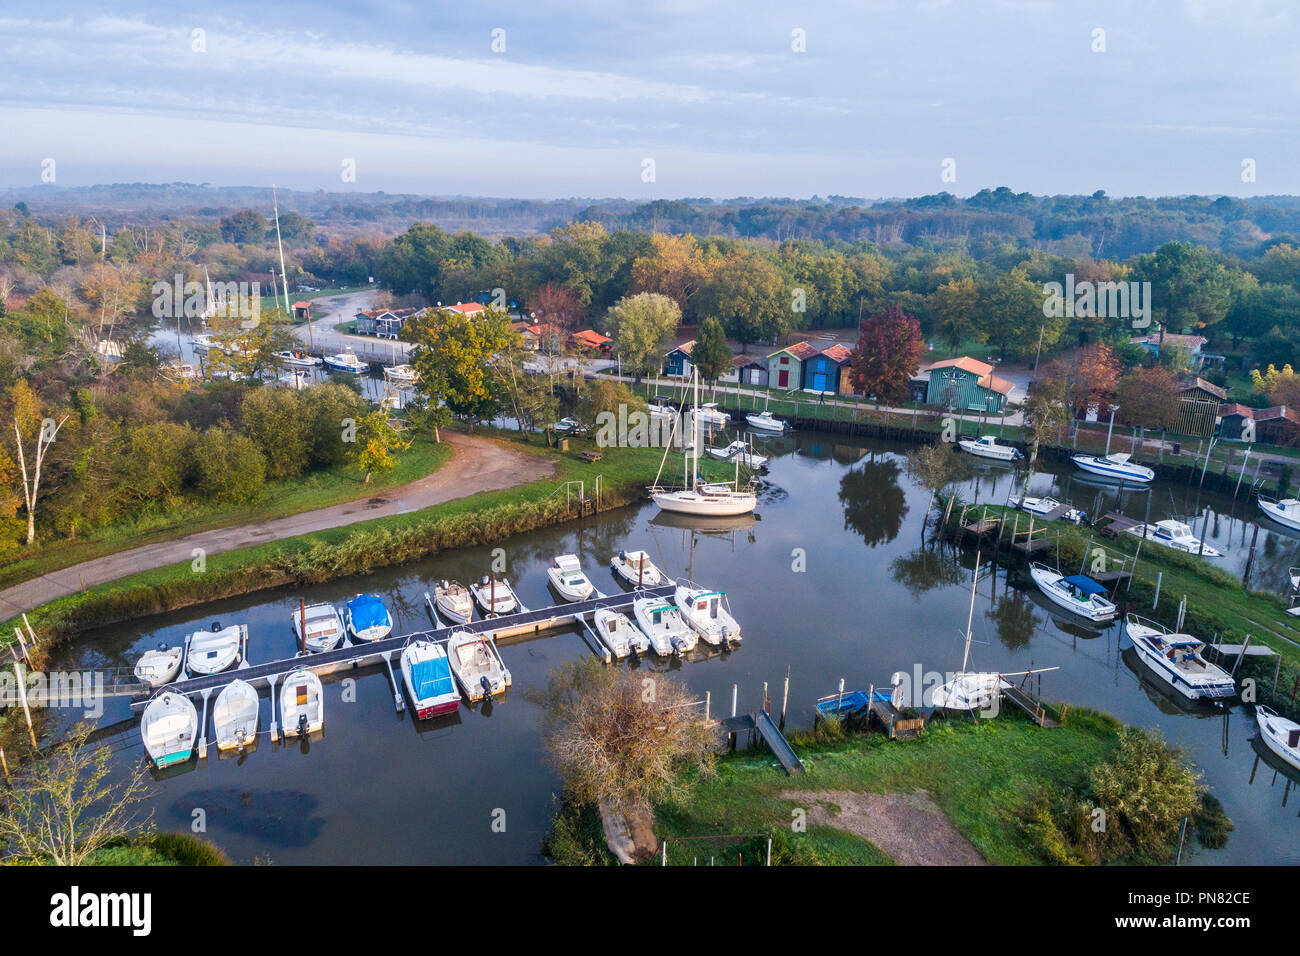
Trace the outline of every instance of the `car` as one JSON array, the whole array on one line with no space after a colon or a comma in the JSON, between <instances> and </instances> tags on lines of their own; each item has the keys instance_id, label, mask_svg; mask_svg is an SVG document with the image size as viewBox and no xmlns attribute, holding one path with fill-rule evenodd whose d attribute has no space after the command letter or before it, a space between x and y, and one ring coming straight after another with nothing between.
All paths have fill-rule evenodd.
<instances>
[{"instance_id":1,"label":"car","mask_svg":"<svg viewBox=\"0 0 1300 956\"><path fill-rule=\"evenodd\" d=\"M586 426L574 417L565 417L552 426L555 431L562 434L583 434L586 430Z\"/></svg>"}]
</instances>

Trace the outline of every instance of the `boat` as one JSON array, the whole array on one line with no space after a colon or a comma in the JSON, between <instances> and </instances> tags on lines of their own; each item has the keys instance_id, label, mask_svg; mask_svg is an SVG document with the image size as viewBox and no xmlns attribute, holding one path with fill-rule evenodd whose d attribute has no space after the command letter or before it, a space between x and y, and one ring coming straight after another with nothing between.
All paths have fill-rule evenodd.
<instances>
[{"instance_id":1,"label":"boat","mask_svg":"<svg viewBox=\"0 0 1300 956\"><path fill-rule=\"evenodd\" d=\"M146 651L137 662L134 668L134 675L136 679L154 689L169 683L176 678L180 671L184 650L180 647L168 647L164 644L160 644L157 649Z\"/></svg>"},{"instance_id":2,"label":"boat","mask_svg":"<svg viewBox=\"0 0 1300 956\"><path fill-rule=\"evenodd\" d=\"M1004 690L1011 685L998 672L972 672L967 670L973 634L973 616L976 592L978 587L980 560L977 552L972 581L972 588L962 665L960 670L945 683L932 691L931 705L939 709L967 711L988 711L997 707ZM895 674L895 685L900 684L899 677Z\"/></svg>"},{"instance_id":3,"label":"boat","mask_svg":"<svg viewBox=\"0 0 1300 956\"><path fill-rule=\"evenodd\" d=\"M738 439L721 448L711 447L706 450L709 455L720 460L737 460L742 464L754 470L766 468L769 462L769 458L752 451L747 443L742 440Z\"/></svg>"},{"instance_id":4,"label":"boat","mask_svg":"<svg viewBox=\"0 0 1300 956\"><path fill-rule=\"evenodd\" d=\"M647 411L650 418L657 421L675 420L677 415L677 408L666 397L657 396L649 400Z\"/></svg>"},{"instance_id":5,"label":"boat","mask_svg":"<svg viewBox=\"0 0 1300 956\"><path fill-rule=\"evenodd\" d=\"M184 380L194 379L198 377L198 371L192 362L180 361L173 361L166 366L166 371L175 377Z\"/></svg>"},{"instance_id":6,"label":"boat","mask_svg":"<svg viewBox=\"0 0 1300 956\"><path fill-rule=\"evenodd\" d=\"M1072 460L1080 469L1105 478L1142 483L1147 483L1155 479L1155 473L1151 468L1131 462L1129 453L1116 453L1104 456L1073 455Z\"/></svg>"},{"instance_id":7,"label":"boat","mask_svg":"<svg viewBox=\"0 0 1300 956\"><path fill-rule=\"evenodd\" d=\"M1300 499L1292 498L1286 498L1278 500L1262 495L1257 495L1256 501L1263 513L1273 520L1292 530L1300 531Z\"/></svg>"},{"instance_id":8,"label":"boat","mask_svg":"<svg viewBox=\"0 0 1300 956\"><path fill-rule=\"evenodd\" d=\"M661 598L649 597L636 599L633 604L634 617L639 628L648 639L655 652L662 656L679 655L693 650L697 643L697 635L683 620L677 607Z\"/></svg>"},{"instance_id":9,"label":"boat","mask_svg":"<svg viewBox=\"0 0 1300 956\"><path fill-rule=\"evenodd\" d=\"M693 409L693 417L698 417L700 423L711 428L725 428L731 423L731 416L719 409L717 403L704 403Z\"/></svg>"},{"instance_id":10,"label":"boat","mask_svg":"<svg viewBox=\"0 0 1300 956\"><path fill-rule=\"evenodd\" d=\"M453 624L463 624L469 622L473 614L473 600L469 590L458 582L443 579L434 588L434 603L437 613Z\"/></svg>"},{"instance_id":11,"label":"boat","mask_svg":"<svg viewBox=\"0 0 1300 956\"><path fill-rule=\"evenodd\" d=\"M485 616L499 616L523 609L515 593L506 578L497 579L493 574L482 577L480 582L470 588L474 599Z\"/></svg>"},{"instance_id":12,"label":"boat","mask_svg":"<svg viewBox=\"0 0 1300 956\"><path fill-rule=\"evenodd\" d=\"M190 676L216 674L235 666L240 663L247 639L247 630L244 624L231 625L223 628L219 621L213 621L210 629L197 631L188 636L185 654L185 668Z\"/></svg>"},{"instance_id":13,"label":"boat","mask_svg":"<svg viewBox=\"0 0 1300 956\"><path fill-rule=\"evenodd\" d=\"M447 653L451 670L467 698L472 702L504 693L511 682L511 677L490 637L473 633L466 630L458 630L448 638Z\"/></svg>"},{"instance_id":14,"label":"boat","mask_svg":"<svg viewBox=\"0 0 1300 956\"><path fill-rule=\"evenodd\" d=\"M1203 544L1200 538L1195 537L1191 528L1185 523L1172 519L1164 519L1151 524L1139 524L1125 529L1126 532L1180 551L1212 557L1222 557L1222 552L1207 544Z\"/></svg>"},{"instance_id":15,"label":"boat","mask_svg":"<svg viewBox=\"0 0 1300 956\"><path fill-rule=\"evenodd\" d=\"M362 593L346 603L344 613L348 631L354 641L371 642L385 638L391 633L393 624L391 615L381 599L376 595Z\"/></svg>"},{"instance_id":16,"label":"boat","mask_svg":"<svg viewBox=\"0 0 1300 956\"><path fill-rule=\"evenodd\" d=\"M323 729L323 692L321 682L317 675L303 668L299 668L286 675L280 694L282 732L287 737L294 734L304 738Z\"/></svg>"},{"instance_id":17,"label":"boat","mask_svg":"<svg viewBox=\"0 0 1300 956\"><path fill-rule=\"evenodd\" d=\"M579 560L574 554L556 556L547 570L548 579L557 592L569 602L583 601L589 598L595 590L594 586L584 573Z\"/></svg>"},{"instance_id":18,"label":"boat","mask_svg":"<svg viewBox=\"0 0 1300 956\"><path fill-rule=\"evenodd\" d=\"M1077 524L1089 525L1090 521L1086 513L1066 505L1051 497L1031 497L1027 496L1017 501L1017 507L1029 513L1039 517L1045 517L1063 506L1068 509L1059 517Z\"/></svg>"},{"instance_id":19,"label":"boat","mask_svg":"<svg viewBox=\"0 0 1300 956\"><path fill-rule=\"evenodd\" d=\"M419 377L417 371L408 363L384 367L384 376L398 386L414 386L418 381Z\"/></svg>"},{"instance_id":20,"label":"boat","mask_svg":"<svg viewBox=\"0 0 1300 956\"><path fill-rule=\"evenodd\" d=\"M237 679L225 686L216 699L213 710L213 721L216 744L220 751L242 750L254 742L257 734L259 703L258 693L252 685L242 680Z\"/></svg>"},{"instance_id":21,"label":"boat","mask_svg":"<svg viewBox=\"0 0 1300 956\"><path fill-rule=\"evenodd\" d=\"M575 435L580 434L586 431L586 427L577 419L573 417L565 417L552 425L552 430L561 435Z\"/></svg>"},{"instance_id":22,"label":"boat","mask_svg":"<svg viewBox=\"0 0 1300 956\"><path fill-rule=\"evenodd\" d=\"M156 767L162 768L188 760L193 752L198 731L199 718L194 704L184 695L173 693L162 693L149 702L142 715L141 732L145 748Z\"/></svg>"},{"instance_id":23,"label":"boat","mask_svg":"<svg viewBox=\"0 0 1300 956\"><path fill-rule=\"evenodd\" d=\"M1068 577L1041 564L1035 562L1030 569L1031 576L1036 586L1055 604L1073 613L1097 623L1104 623L1115 619L1116 605L1101 596L1106 593L1106 589L1096 581L1082 574Z\"/></svg>"},{"instance_id":24,"label":"boat","mask_svg":"<svg viewBox=\"0 0 1300 956\"><path fill-rule=\"evenodd\" d=\"M663 581L663 576L644 550L625 551L621 549L611 561L612 569L627 582L638 587L658 587Z\"/></svg>"},{"instance_id":25,"label":"boat","mask_svg":"<svg viewBox=\"0 0 1300 956\"><path fill-rule=\"evenodd\" d=\"M1138 655L1154 672L1174 689L1191 700L1221 700L1235 696L1236 690L1233 678L1219 666L1204 659L1205 642L1188 634L1173 633L1158 623L1130 613L1125 618L1125 630Z\"/></svg>"},{"instance_id":26,"label":"boat","mask_svg":"<svg viewBox=\"0 0 1300 956\"><path fill-rule=\"evenodd\" d=\"M300 609L291 615L291 625L298 640L299 646L307 652L316 653L331 650L339 646L345 635L345 626L340 612L333 604L319 603L308 606L300 600Z\"/></svg>"},{"instance_id":27,"label":"boat","mask_svg":"<svg viewBox=\"0 0 1300 956\"><path fill-rule=\"evenodd\" d=\"M219 348L214 335L207 333L197 333L190 337L189 342L193 351L197 353L205 353L215 348Z\"/></svg>"},{"instance_id":28,"label":"boat","mask_svg":"<svg viewBox=\"0 0 1300 956\"><path fill-rule=\"evenodd\" d=\"M631 621L625 614L606 608L599 608L594 612L593 622L596 635L603 645L617 658L627 657L631 652L643 653L651 648L650 640Z\"/></svg>"},{"instance_id":29,"label":"boat","mask_svg":"<svg viewBox=\"0 0 1300 956\"><path fill-rule=\"evenodd\" d=\"M362 374L368 372L369 368L368 363L364 362L357 357L351 348L347 348L344 352L325 356L324 361L325 367L332 371L351 374Z\"/></svg>"},{"instance_id":30,"label":"boat","mask_svg":"<svg viewBox=\"0 0 1300 956\"><path fill-rule=\"evenodd\" d=\"M998 444L995 436L986 435L976 439L960 439L957 444L965 451L975 456L998 461L1015 461L1023 458L1022 454L1017 448L1007 445Z\"/></svg>"},{"instance_id":31,"label":"boat","mask_svg":"<svg viewBox=\"0 0 1300 956\"><path fill-rule=\"evenodd\" d=\"M1292 767L1300 770L1300 724L1280 716L1274 711L1266 706L1256 704L1255 716L1261 737L1268 748Z\"/></svg>"},{"instance_id":32,"label":"boat","mask_svg":"<svg viewBox=\"0 0 1300 956\"><path fill-rule=\"evenodd\" d=\"M1288 571L1288 576L1291 592L1295 594L1300 594L1300 567L1291 567Z\"/></svg>"},{"instance_id":33,"label":"boat","mask_svg":"<svg viewBox=\"0 0 1300 956\"><path fill-rule=\"evenodd\" d=\"M739 466L737 462L734 487L718 484L701 486L698 449L702 446L699 433L700 416L692 415L692 441L684 457L684 466L690 472L684 483L685 487L679 490L672 490L659 486L659 480L672 443L670 434L654 483L649 490L652 498L661 510L694 515L734 515L750 513L757 507L757 497L753 490L740 490ZM691 373L697 408L699 407L699 378L697 369Z\"/></svg>"},{"instance_id":34,"label":"boat","mask_svg":"<svg viewBox=\"0 0 1300 956\"><path fill-rule=\"evenodd\" d=\"M418 719L427 719L457 711L460 701L460 696L451 673L446 652L440 644L424 641L418 641L405 647L401 653L400 664L404 684L410 697Z\"/></svg>"},{"instance_id":35,"label":"boat","mask_svg":"<svg viewBox=\"0 0 1300 956\"><path fill-rule=\"evenodd\" d=\"M726 605L725 592L715 591L678 585L673 598L683 619L708 645L717 646L738 643L741 635L740 628Z\"/></svg>"},{"instance_id":36,"label":"boat","mask_svg":"<svg viewBox=\"0 0 1300 956\"><path fill-rule=\"evenodd\" d=\"M311 373L303 369L295 369L282 372L277 375L275 384L279 387L301 390L307 388L312 384Z\"/></svg>"},{"instance_id":37,"label":"boat","mask_svg":"<svg viewBox=\"0 0 1300 956\"><path fill-rule=\"evenodd\" d=\"M311 369L321 365L321 360L302 350L284 350L273 353L276 363L286 367L300 369Z\"/></svg>"},{"instance_id":38,"label":"boat","mask_svg":"<svg viewBox=\"0 0 1300 956\"><path fill-rule=\"evenodd\" d=\"M776 418L769 412L765 410L761 412L747 414L746 419L751 427L764 431L783 432L789 427L788 423Z\"/></svg>"}]
</instances>

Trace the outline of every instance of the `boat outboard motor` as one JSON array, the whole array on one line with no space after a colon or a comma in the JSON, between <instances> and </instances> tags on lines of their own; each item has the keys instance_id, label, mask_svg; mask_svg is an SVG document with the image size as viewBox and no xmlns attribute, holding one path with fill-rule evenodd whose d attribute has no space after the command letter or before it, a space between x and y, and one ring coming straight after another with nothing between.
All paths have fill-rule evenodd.
<instances>
[{"instance_id":1,"label":"boat outboard motor","mask_svg":"<svg viewBox=\"0 0 1300 956\"><path fill-rule=\"evenodd\" d=\"M492 685L486 676L481 676L479 683L483 690L485 698L491 699L492 694Z\"/></svg>"},{"instance_id":2,"label":"boat outboard motor","mask_svg":"<svg viewBox=\"0 0 1300 956\"><path fill-rule=\"evenodd\" d=\"M298 720L298 733L301 738L305 738L307 735L307 727L308 721L306 713L300 713Z\"/></svg>"},{"instance_id":3,"label":"boat outboard motor","mask_svg":"<svg viewBox=\"0 0 1300 956\"><path fill-rule=\"evenodd\" d=\"M222 630L219 620L214 620L211 625L211 631L216 634Z\"/></svg>"},{"instance_id":4,"label":"boat outboard motor","mask_svg":"<svg viewBox=\"0 0 1300 956\"><path fill-rule=\"evenodd\" d=\"M674 650L675 655L679 657L679 658L683 656L683 652L682 643L679 638L673 637L675 638L671 638L671 644Z\"/></svg>"}]
</instances>

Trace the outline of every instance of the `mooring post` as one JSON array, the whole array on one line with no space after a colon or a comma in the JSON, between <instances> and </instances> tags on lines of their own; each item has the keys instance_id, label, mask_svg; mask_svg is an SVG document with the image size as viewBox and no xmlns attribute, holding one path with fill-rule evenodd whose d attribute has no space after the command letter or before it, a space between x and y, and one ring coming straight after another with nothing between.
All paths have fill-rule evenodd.
<instances>
[{"instance_id":1,"label":"mooring post","mask_svg":"<svg viewBox=\"0 0 1300 956\"><path fill-rule=\"evenodd\" d=\"M17 687L29 732L29 736L34 750L38 750L39 748L34 732L25 686L25 680L22 670L21 662L18 658L16 651L10 646L17 682Z\"/></svg>"},{"instance_id":2,"label":"mooring post","mask_svg":"<svg viewBox=\"0 0 1300 956\"><path fill-rule=\"evenodd\" d=\"M1236 662L1230 672L1230 677L1235 677L1236 671L1244 658L1252 640L1252 635L1248 633L1241 648Z\"/></svg>"},{"instance_id":3,"label":"mooring post","mask_svg":"<svg viewBox=\"0 0 1300 956\"><path fill-rule=\"evenodd\" d=\"M208 704L211 693L211 688L205 688L202 692L203 704L199 728L198 755L200 759L206 759L207 755L207 739L206 735L207 725Z\"/></svg>"},{"instance_id":4,"label":"mooring post","mask_svg":"<svg viewBox=\"0 0 1300 956\"><path fill-rule=\"evenodd\" d=\"M789 673L789 665L784 683L783 698L779 724L779 728L783 733L785 725L788 701L789 684L790 680Z\"/></svg>"},{"instance_id":5,"label":"mooring post","mask_svg":"<svg viewBox=\"0 0 1300 956\"><path fill-rule=\"evenodd\" d=\"M711 698L711 691L706 691L705 706L705 723L709 722L710 718Z\"/></svg>"},{"instance_id":6,"label":"mooring post","mask_svg":"<svg viewBox=\"0 0 1300 956\"><path fill-rule=\"evenodd\" d=\"M276 720L276 697L275 688L277 676L273 674L268 677L268 681L270 692L270 712L271 718L269 732L269 736L272 743L276 742L278 738L278 726Z\"/></svg>"}]
</instances>

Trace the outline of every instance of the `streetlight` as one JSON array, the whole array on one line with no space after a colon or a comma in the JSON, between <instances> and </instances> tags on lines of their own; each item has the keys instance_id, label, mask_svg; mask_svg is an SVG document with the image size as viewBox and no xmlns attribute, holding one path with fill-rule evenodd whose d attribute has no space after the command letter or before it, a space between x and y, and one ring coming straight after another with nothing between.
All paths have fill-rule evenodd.
<instances>
[{"instance_id":1,"label":"streetlight","mask_svg":"<svg viewBox=\"0 0 1300 956\"><path fill-rule=\"evenodd\" d=\"M1110 411L1110 420L1109 424L1106 444L1105 455L1108 456L1111 442L1111 436L1113 428L1115 412L1119 409L1119 405L1109 405Z\"/></svg>"}]
</instances>

